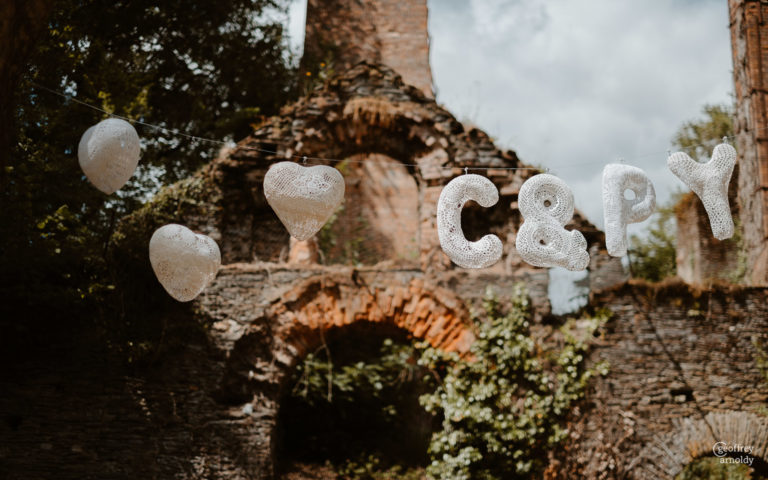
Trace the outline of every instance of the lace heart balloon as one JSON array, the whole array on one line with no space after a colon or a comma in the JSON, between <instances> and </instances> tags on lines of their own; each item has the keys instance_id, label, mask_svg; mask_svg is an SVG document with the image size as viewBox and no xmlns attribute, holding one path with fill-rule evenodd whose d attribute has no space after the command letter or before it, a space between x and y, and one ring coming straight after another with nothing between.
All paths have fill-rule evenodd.
<instances>
[{"instance_id":1,"label":"lace heart balloon","mask_svg":"<svg viewBox=\"0 0 768 480\"><path fill-rule=\"evenodd\" d=\"M173 298L182 302L190 301L197 297L210 283L215 277L220 266L221 258L219 247L214 240L207 236L195 233L187 227L176 224L168 224L156 230L152 236L149 245L150 263L160 283Z\"/></svg>"},{"instance_id":2,"label":"lace heart balloon","mask_svg":"<svg viewBox=\"0 0 768 480\"><path fill-rule=\"evenodd\" d=\"M137 166L140 155L140 139L134 127L129 123L121 119L109 118L89 128L82 136L78 148L78 158L80 166L86 176L95 187L106 194L110 194L120 189L132 176Z\"/></svg>"},{"instance_id":3,"label":"lace heart balloon","mask_svg":"<svg viewBox=\"0 0 768 480\"><path fill-rule=\"evenodd\" d=\"M337 169L327 166L304 167L292 162L280 162L271 166L264 178L264 191L267 201L290 234L298 240L307 240L317 233L343 201L345 189L344 179Z\"/></svg>"}]
</instances>

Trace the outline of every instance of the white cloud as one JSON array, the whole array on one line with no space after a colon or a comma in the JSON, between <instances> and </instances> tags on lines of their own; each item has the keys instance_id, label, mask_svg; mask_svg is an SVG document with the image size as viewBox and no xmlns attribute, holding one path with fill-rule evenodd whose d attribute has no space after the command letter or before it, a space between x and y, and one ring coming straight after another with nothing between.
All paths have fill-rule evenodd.
<instances>
[{"instance_id":1,"label":"white cloud","mask_svg":"<svg viewBox=\"0 0 768 480\"><path fill-rule=\"evenodd\" d=\"M602 226L600 181L603 164L620 159L645 169L655 183L662 202L679 183L666 169L665 160L672 136L682 122L698 115L704 103L729 102L732 85L727 4L719 1L669 1L621 2L613 0L473 0L466 2L435 0L430 2L431 60L439 101L461 119L475 123L495 137L501 146L515 149L524 161L549 167L573 187L578 207L593 221Z\"/></svg>"}]
</instances>

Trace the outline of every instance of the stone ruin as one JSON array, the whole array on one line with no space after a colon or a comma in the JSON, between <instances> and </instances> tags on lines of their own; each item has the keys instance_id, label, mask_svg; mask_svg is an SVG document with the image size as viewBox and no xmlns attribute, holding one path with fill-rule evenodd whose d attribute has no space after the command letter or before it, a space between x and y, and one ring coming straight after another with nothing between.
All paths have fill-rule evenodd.
<instances>
[{"instance_id":1,"label":"stone ruin","mask_svg":"<svg viewBox=\"0 0 768 480\"><path fill-rule=\"evenodd\" d=\"M465 126L432 99L425 1L309 0L307 27L308 56L301 66L317 77L319 61L336 71L309 92L193 176L165 189L145 208L130 217L117 232L126 238L145 239L162 223L177 222L215 238L221 248L224 265L214 283L187 310L171 313L190 325L203 324L206 328L147 375L116 377L107 369L90 368L90 378L62 384L53 372L41 374L37 383L0 383L0 412L18 409L13 399L27 399L36 412L22 421L0 423L0 473L10 478L40 478L55 470L60 478L84 478L96 472L113 478L272 479L276 474L280 403L293 367L322 342L325 334L356 326L375 336L395 329L449 351L466 352L474 338L469 319L490 287L503 300L520 281L527 285L537 325L558 324L551 314L547 270L526 266L515 252L514 239L521 220L515 203L521 184L537 171L501 169L527 167L512 151L498 149L483 131ZM610 362L609 375L593 379L585 398L569 416L570 437L560 452L552 452L547 478L672 479L690 460L709 455L712 440L754 445L757 458L768 461L765 417L758 412L768 401L768 391L757 366L755 343L768 341L768 298L764 289L694 288L678 282L655 286L628 282L620 262L605 255L603 234L577 212L568 228L578 228L588 240L592 260L589 268L590 306L608 308L614 316L594 337L588 363ZM344 174L347 191L343 208L314 240L293 242L264 199L262 181L270 163L305 157L308 163L334 165ZM481 168L500 190L500 202L489 210L467 204L461 224L472 241L489 232L500 236L504 246L503 260L491 268L474 271L454 268L440 250L436 232L436 201L443 186L466 167ZM330 4L339 14L328 29L321 12ZM327 53L323 45L355 45ZM146 259L145 241L133 257ZM147 285L162 288L147 275Z\"/></svg>"}]
</instances>

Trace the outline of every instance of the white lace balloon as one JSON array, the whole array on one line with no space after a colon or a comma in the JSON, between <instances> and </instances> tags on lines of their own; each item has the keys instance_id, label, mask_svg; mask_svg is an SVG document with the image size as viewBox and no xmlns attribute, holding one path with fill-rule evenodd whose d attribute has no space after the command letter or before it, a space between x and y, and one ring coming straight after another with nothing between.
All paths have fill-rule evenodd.
<instances>
[{"instance_id":1,"label":"white lace balloon","mask_svg":"<svg viewBox=\"0 0 768 480\"><path fill-rule=\"evenodd\" d=\"M734 232L734 225L731 214L728 198L728 187L736 160L736 150L729 144L720 144L715 147L711 160L705 164L698 163L684 152L678 152L670 155L667 161L669 169L693 191L701 199L709 218L714 237L720 240L730 239Z\"/></svg>"},{"instance_id":2,"label":"white lace balloon","mask_svg":"<svg viewBox=\"0 0 768 480\"><path fill-rule=\"evenodd\" d=\"M150 262L159 281L168 293L175 299L182 302L190 301L197 297L210 283L215 278L221 263L221 257L219 248L215 241L209 237L201 234L196 234L187 227L176 224L168 224L156 230L152 236L149 245Z\"/></svg>"},{"instance_id":3,"label":"white lace balloon","mask_svg":"<svg viewBox=\"0 0 768 480\"><path fill-rule=\"evenodd\" d=\"M344 179L337 169L327 166L304 167L292 162L280 162L271 166L264 179L264 191L267 201L290 234L298 240L307 240L317 233L343 201L345 189Z\"/></svg>"},{"instance_id":4,"label":"white lace balloon","mask_svg":"<svg viewBox=\"0 0 768 480\"><path fill-rule=\"evenodd\" d=\"M654 211L656 202L654 186L643 170L633 166L621 164L610 164L605 166L602 179L602 189L606 243L608 253L613 256L620 257L627 253L627 224L640 222L648 218ZM634 194L634 199L627 199L624 194L626 190L631 190Z\"/></svg>"},{"instance_id":5,"label":"white lace balloon","mask_svg":"<svg viewBox=\"0 0 768 480\"><path fill-rule=\"evenodd\" d=\"M524 219L516 238L516 247L523 260L534 266L543 267L562 267L574 271L584 270L589 264L586 238L578 231L568 231L564 227L573 216L574 208L572 192L565 182L551 174L539 174L528 179L521 187L518 198L519 209Z\"/></svg>"},{"instance_id":6,"label":"white lace balloon","mask_svg":"<svg viewBox=\"0 0 768 480\"><path fill-rule=\"evenodd\" d=\"M125 120L114 118L108 118L89 128L82 136L78 148L78 158L81 169L92 184L102 192L110 194L120 189L132 176L137 166L140 155L140 139L134 127Z\"/></svg>"},{"instance_id":7,"label":"white lace balloon","mask_svg":"<svg viewBox=\"0 0 768 480\"><path fill-rule=\"evenodd\" d=\"M461 212L464 205L468 200L473 200L483 207L490 207L497 203L499 198L498 189L488 178L479 175L465 174L450 181L443 189L439 198L437 208L437 226L439 239L442 249L454 263L465 268L484 268L495 264L502 256L502 242L497 236L490 234L484 236L479 241L473 242L466 240L461 227Z\"/></svg>"}]
</instances>

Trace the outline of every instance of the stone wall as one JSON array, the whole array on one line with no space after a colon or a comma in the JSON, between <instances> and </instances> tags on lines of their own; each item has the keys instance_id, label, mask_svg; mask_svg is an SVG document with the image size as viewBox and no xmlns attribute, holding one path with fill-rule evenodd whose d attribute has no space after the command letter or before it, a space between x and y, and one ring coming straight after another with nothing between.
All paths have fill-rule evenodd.
<instances>
[{"instance_id":1,"label":"stone wall","mask_svg":"<svg viewBox=\"0 0 768 480\"><path fill-rule=\"evenodd\" d=\"M730 22L736 107L735 118L736 148L739 153L738 197L739 213L743 229L743 238L748 268L747 284L768 285L768 211L768 123L768 63L764 60L768 47L768 32L765 20L768 15L768 3L764 0L729 0Z\"/></svg>"},{"instance_id":2,"label":"stone wall","mask_svg":"<svg viewBox=\"0 0 768 480\"><path fill-rule=\"evenodd\" d=\"M743 241L743 227L739 219L736 203L737 181L736 175L732 180L729 195L733 217L736 223L736 232L731 239L720 241L713 236L709 219L701 201L694 193L690 192L684 195L675 207L675 214L677 227L676 244L676 260L677 276L689 284L701 284L705 285L714 281L741 283L747 273L742 245Z\"/></svg>"},{"instance_id":3,"label":"stone wall","mask_svg":"<svg viewBox=\"0 0 768 480\"><path fill-rule=\"evenodd\" d=\"M243 479L272 479L275 469L274 435L279 423L280 402L292 367L330 331L343 332L346 325L390 325L449 350L465 351L472 332L466 322L470 310L476 309L489 283L503 299L518 279L479 273L450 272L431 277L418 270L355 269L350 267L292 267L285 264L229 264L191 309L182 308L163 322L188 331L184 343L141 367L127 367L100 355L96 345L73 356L63 347L55 361L19 361L0 378L0 477L11 480L112 478ZM694 458L708 454L714 440L755 446L757 456L768 460L768 423L763 413L768 400L768 389L756 363L755 342L768 342L768 289L696 290L681 284L662 286L628 284L592 297L592 308L608 308L614 315L594 340L588 363L609 362L609 374L593 379L584 401L571 413L570 441L553 455L549 478L670 479Z\"/></svg>"},{"instance_id":4,"label":"stone wall","mask_svg":"<svg viewBox=\"0 0 768 480\"><path fill-rule=\"evenodd\" d=\"M433 96L432 76L429 61L428 13L426 0L308 0L304 53L302 61L302 70L311 74L318 71L320 63L329 64L335 72L344 72L361 61L384 64L398 72L406 83L416 87L429 97Z\"/></svg>"},{"instance_id":5,"label":"stone wall","mask_svg":"<svg viewBox=\"0 0 768 480\"><path fill-rule=\"evenodd\" d=\"M579 472L579 478L634 479L671 479L694 457L712 454L713 440L756 446L760 458L768 458L767 420L762 413L768 403L768 386L757 365L755 343L768 341L768 292L764 289L734 289L696 290L684 284L655 285L627 284L592 297L591 305L609 308L613 316L594 343L589 359L590 363L606 361L611 368L607 376L595 379L586 399L573 415L571 443L566 447L569 457L562 467L564 472Z\"/></svg>"}]
</instances>

